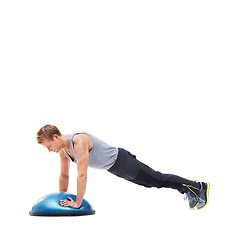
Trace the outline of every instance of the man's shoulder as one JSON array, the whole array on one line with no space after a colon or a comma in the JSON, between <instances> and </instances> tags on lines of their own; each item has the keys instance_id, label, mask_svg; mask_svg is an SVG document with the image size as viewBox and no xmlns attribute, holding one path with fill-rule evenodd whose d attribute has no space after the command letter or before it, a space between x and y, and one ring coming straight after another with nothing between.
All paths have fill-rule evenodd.
<instances>
[{"instance_id":1,"label":"man's shoulder","mask_svg":"<svg viewBox=\"0 0 240 240\"><path fill-rule=\"evenodd\" d=\"M81 147L81 145L84 149L84 146L87 146L89 153L93 147L93 141L89 135L84 133L79 133L81 134L77 134L73 137L72 141L74 145L75 144Z\"/></svg>"},{"instance_id":2,"label":"man's shoulder","mask_svg":"<svg viewBox=\"0 0 240 240\"><path fill-rule=\"evenodd\" d=\"M67 158L64 152L64 149L61 149L59 152L60 157L63 158Z\"/></svg>"},{"instance_id":3,"label":"man's shoulder","mask_svg":"<svg viewBox=\"0 0 240 240\"><path fill-rule=\"evenodd\" d=\"M83 143L88 142L88 140L89 136L83 133L79 133L75 135L74 135L72 139L73 144L79 143Z\"/></svg>"}]
</instances>

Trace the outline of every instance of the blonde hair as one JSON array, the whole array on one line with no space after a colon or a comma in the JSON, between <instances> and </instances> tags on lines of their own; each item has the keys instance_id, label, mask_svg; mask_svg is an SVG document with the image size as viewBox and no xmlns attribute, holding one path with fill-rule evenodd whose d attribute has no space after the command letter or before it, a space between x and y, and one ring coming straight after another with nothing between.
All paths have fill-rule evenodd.
<instances>
[{"instance_id":1,"label":"blonde hair","mask_svg":"<svg viewBox=\"0 0 240 240\"><path fill-rule=\"evenodd\" d=\"M43 140L45 139L49 140L53 140L54 133L55 134L56 134L60 136L62 135L58 128L57 127L53 125L48 124L40 128L40 130L38 131L36 139L37 139L38 144L42 144Z\"/></svg>"}]
</instances>

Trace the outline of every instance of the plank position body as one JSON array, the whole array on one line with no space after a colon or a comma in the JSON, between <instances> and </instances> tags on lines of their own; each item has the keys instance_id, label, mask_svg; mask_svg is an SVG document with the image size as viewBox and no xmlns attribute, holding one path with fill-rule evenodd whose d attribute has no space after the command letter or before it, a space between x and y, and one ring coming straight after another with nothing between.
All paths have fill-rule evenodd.
<instances>
[{"instance_id":1,"label":"plank position body","mask_svg":"<svg viewBox=\"0 0 240 240\"><path fill-rule=\"evenodd\" d=\"M180 193L185 194L188 200L190 208L195 208L200 209L206 206L208 202L210 185L209 183L192 181L172 174L165 174L154 170L148 166L137 160L135 155L124 149L111 146L87 132L77 132L72 134L62 135L58 128L52 125L45 125L37 133L37 142L47 148L49 152L54 152L59 153L61 161L61 171L59 179L59 191L65 192L68 190L70 161L77 163L77 170L78 174L77 179L77 197L76 202L71 199L61 201L61 206L69 206L73 208L80 208L86 190L87 176L87 171L88 167L103 169L117 176L125 179L134 183L145 187L170 188L178 190Z\"/></svg>"}]
</instances>

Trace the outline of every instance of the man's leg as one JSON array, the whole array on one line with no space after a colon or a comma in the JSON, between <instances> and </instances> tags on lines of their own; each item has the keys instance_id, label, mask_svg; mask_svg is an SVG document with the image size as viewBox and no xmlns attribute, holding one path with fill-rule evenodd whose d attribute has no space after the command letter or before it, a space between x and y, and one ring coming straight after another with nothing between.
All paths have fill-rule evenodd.
<instances>
[{"instance_id":1,"label":"man's leg","mask_svg":"<svg viewBox=\"0 0 240 240\"><path fill-rule=\"evenodd\" d=\"M136 157L127 151L123 149L119 149L119 155L117 161L112 168L109 169L110 172L116 175L134 183L147 187L153 187L160 188L162 187L176 189L181 193L185 193L189 192L189 188L193 190L197 195L200 188L200 184L172 174L164 174L158 171L156 171L136 159Z\"/></svg>"},{"instance_id":2,"label":"man's leg","mask_svg":"<svg viewBox=\"0 0 240 240\"><path fill-rule=\"evenodd\" d=\"M153 169L137 160L135 156L123 149L119 149L118 157L115 163L108 171L120 177L137 184L147 187L155 187L159 188L164 187L168 188L177 189L181 194L186 193L187 198L189 202L189 207L192 208L196 206L197 209L201 209L207 205L209 200L209 193L210 185L209 183L192 181L186 179L172 174L163 174Z\"/></svg>"}]
</instances>

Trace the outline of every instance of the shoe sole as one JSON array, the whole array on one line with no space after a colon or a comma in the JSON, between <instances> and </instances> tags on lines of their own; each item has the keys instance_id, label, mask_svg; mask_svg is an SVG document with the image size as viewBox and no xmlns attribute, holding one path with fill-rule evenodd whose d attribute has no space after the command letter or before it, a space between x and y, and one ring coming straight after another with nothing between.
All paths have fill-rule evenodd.
<instances>
[{"instance_id":1,"label":"shoe sole","mask_svg":"<svg viewBox=\"0 0 240 240\"><path fill-rule=\"evenodd\" d=\"M198 202L193 206L191 207L189 206L190 210L191 209L195 208L197 206Z\"/></svg>"},{"instance_id":2,"label":"shoe sole","mask_svg":"<svg viewBox=\"0 0 240 240\"><path fill-rule=\"evenodd\" d=\"M209 201L209 193L210 187L210 183L207 182L206 185L207 183L207 187L206 196L207 200L204 206L203 206L199 208L196 206L197 209L202 209L207 206L207 205Z\"/></svg>"}]
</instances>

